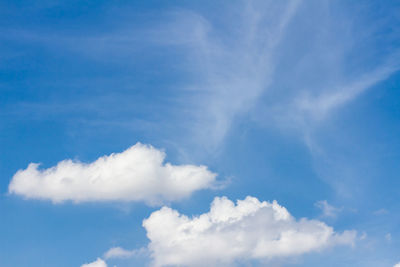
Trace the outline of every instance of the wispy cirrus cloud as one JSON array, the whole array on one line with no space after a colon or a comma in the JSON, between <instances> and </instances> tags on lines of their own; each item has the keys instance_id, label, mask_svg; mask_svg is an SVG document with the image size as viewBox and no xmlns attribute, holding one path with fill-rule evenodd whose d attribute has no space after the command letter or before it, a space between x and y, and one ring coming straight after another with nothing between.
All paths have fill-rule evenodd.
<instances>
[{"instance_id":1,"label":"wispy cirrus cloud","mask_svg":"<svg viewBox=\"0 0 400 267\"><path fill-rule=\"evenodd\" d=\"M339 212L340 212L344 209L340 208L338 208L331 205L326 201L328 200L322 200L317 202L316 201L315 206L322 210L322 216L324 217L328 217L335 218Z\"/></svg>"},{"instance_id":2,"label":"wispy cirrus cloud","mask_svg":"<svg viewBox=\"0 0 400 267\"><path fill-rule=\"evenodd\" d=\"M76 105L77 101L57 103L21 103L10 108L13 113L23 112L28 115L47 116L58 113L71 114L78 108L85 112L84 124L94 128L99 123L115 128L115 120L119 121L118 127L130 129L129 125L148 125L153 130L159 125L168 126L172 120L180 129L180 147L190 145L187 149L178 148L188 155L193 145L200 150L214 151L222 144L236 120L249 116L262 125L288 130L300 131L308 145L314 128L327 119L332 112L349 103L368 89L388 78L398 70L398 53L390 50L384 55L381 64L376 63L368 69L357 66L352 75L341 72L351 64L353 50L364 44L364 40L376 33L372 30L357 34L358 28L347 15L340 13L341 22L337 23L329 14L341 4L331 5L324 2L307 3L297 0L283 2L254 0L237 2L223 7L225 15L217 19L214 15L182 8L166 10L159 14L161 23L151 23L141 28L126 22L109 30L86 34L74 34L66 31L58 33L14 30L4 32L7 40L13 40L22 43L32 43L76 55L82 55L88 60L101 61L116 66L120 65L129 66L138 60L144 60L139 56L145 52L154 60L160 64L168 63L183 80L167 89L167 94L158 100L143 98L153 103L152 107L157 109L165 116L148 118L146 122L137 123L137 107L146 108L134 93L127 93L135 81L125 72L117 87L121 89L121 93L115 93L110 97L107 88L80 100L83 104ZM111 86L105 77L79 80L79 84L95 84L100 87ZM174 60L164 58L156 51L168 51L174 53ZM163 136L172 143L177 143L175 134ZM358 53L354 60L362 59L362 53ZM104 113L104 105L112 107ZM128 104L135 99L136 107Z\"/></svg>"},{"instance_id":3,"label":"wispy cirrus cloud","mask_svg":"<svg viewBox=\"0 0 400 267\"><path fill-rule=\"evenodd\" d=\"M356 98L358 96L378 83L387 79L400 68L396 61L398 59L395 54L391 60L392 62L394 57L395 58L394 62L385 63L385 64L372 71L362 75L361 77L358 77L353 81L346 84L337 86L337 88L327 89L321 90L322 92L315 96L311 96L307 91L299 97L295 99L291 112L292 116L298 116L294 118L303 121L305 120L320 121L330 115L330 113Z\"/></svg>"},{"instance_id":4,"label":"wispy cirrus cloud","mask_svg":"<svg viewBox=\"0 0 400 267\"><path fill-rule=\"evenodd\" d=\"M274 54L285 34L287 28L296 12L300 2L296 0L287 2L261 1L250 1L231 6L227 9L228 17L233 16L236 20L231 20L229 26L221 29L222 25L216 25L206 17L192 12L182 11L174 13L174 18L176 22L168 25L167 32L172 33L166 40L173 40L171 44L182 47L185 56L188 60L186 63L194 82L186 84L186 90L192 94L182 100L190 105L189 113L185 113L191 120L186 122L195 141L206 144L206 148L214 150L222 143L236 117L252 109L258 99L269 86L274 73Z\"/></svg>"}]
</instances>

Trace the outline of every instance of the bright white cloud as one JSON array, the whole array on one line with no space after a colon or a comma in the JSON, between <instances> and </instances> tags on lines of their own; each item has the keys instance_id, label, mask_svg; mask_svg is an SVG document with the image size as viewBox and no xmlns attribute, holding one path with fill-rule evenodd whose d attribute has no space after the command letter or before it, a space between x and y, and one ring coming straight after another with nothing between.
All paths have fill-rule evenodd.
<instances>
[{"instance_id":1,"label":"bright white cloud","mask_svg":"<svg viewBox=\"0 0 400 267\"><path fill-rule=\"evenodd\" d=\"M392 267L400 267L400 262L396 264Z\"/></svg>"},{"instance_id":2,"label":"bright white cloud","mask_svg":"<svg viewBox=\"0 0 400 267\"><path fill-rule=\"evenodd\" d=\"M323 222L304 218L297 220L291 216L287 210L276 202L261 202L252 196L242 200L238 200L236 205L225 197L216 197L213 202L209 212L196 217L190 218L168 207L164 207L152 213L143 223L150 241L149 249L154 261L154 266L167 266L171 265L186 266L211 266L232 265L235 261L246 260L266 260L304 254L309 252L318 251L329 246L340 244L353 244L356 236L356 231L346 231L342 233L337 233Z\"/></svg>"},{"instance_id":3,"label":"bright white cloud","mask_svg":"<svg viewBox=\"0 0 400 267\"><path fill-rule=\"evenodd\" d=\"M24 170L19 170L13 177L9 186L9 193L20 195L27 198L40 199L48 199L56 203L70 200L76 202L99 201L144 201L151 204L155 204L165 201L175 201L189 196L193 191L213 187L217 175L208 170L206 166L184 165L173 165L169 163L163 163L166 155L165 153L151 146L138 143L121 153L115 153L108 156L104 156L89 164L70 160L63 160L53 167L41 170L38 164L32 163Z\"/></svg>"},{"instance_id":4,"label":"bright white cloud","mask_svg":"<svg viewBox=\"0 0 400 267\"><path fill-rule=\"evenodd\" d=\"M96 261L86 264L81 265L81 267L107 267L107 266L106 262L99 258Z\"/></svg>"}]
</instances>

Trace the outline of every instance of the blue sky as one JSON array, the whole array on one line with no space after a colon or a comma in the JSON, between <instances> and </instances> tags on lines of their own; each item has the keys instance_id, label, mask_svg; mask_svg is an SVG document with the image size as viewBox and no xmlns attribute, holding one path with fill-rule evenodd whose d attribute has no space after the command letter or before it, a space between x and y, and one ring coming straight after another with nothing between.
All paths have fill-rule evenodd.
<instances>
[{"instance_id":1,"label":"blue sky","mask_svg":"<svg viewBox=\"0 0 400 267\"><path fill-rule=\"evenodd\" d=\"M194 251L200 250L210 266L392 266L400 261L400 204L399 200L400 124L400 7L397 1L300 1L38 1L1 1L0 6L0 219L0 267L33 266L79 266L92 262L92 266L166 266L175 263L165 255L176 255L175 265L200 266ZM268 235L279 235L293 229L318 241L303 251L296 250L310 243L303 237L301 246L289 238L287 250L260 249L242 244L261 244ZM177 221L176 214L187 215L189 223L181 221L180 227L189 227L191 244L181 240L172 225L168 237L164 236L168 222ZM228 209L230 201L212 202L217 196L254 205L254 210L240 219L233 216L242 210ZM231 244L241 252L232 256L221 245L215 254L199 249L211 240ZM281 209L269 205L274 199L290 213L292 219L283 223L274 220ZM213 225L205 232L195 232L196 218L202 213ZM225 221L210 211L211 203L237 219ZM237 244L226 239L239 233L250 239ZM107 254L111 248L119 248L125 255ZM262 240L249 234L251 229L258 229ZM245 196L251 196L266 204L256 204ZM254 216L260 223L255 225L245 216ZM36 170L27 169L30 163L40 163ZM326 240L316 234L320 230L328 235ZM177 212L172 215L163 207L169 207ZM316 221L323 224L323 230L313 225ZM160 229L157 225L157 215L162 219ZM299 221L306 217L304 230ZM186 246L193 254L183 253ZM175 242L176 246L168 247L169 242ZM212 229L225 229L222 233Z\"/></svg>"}]
</instances>

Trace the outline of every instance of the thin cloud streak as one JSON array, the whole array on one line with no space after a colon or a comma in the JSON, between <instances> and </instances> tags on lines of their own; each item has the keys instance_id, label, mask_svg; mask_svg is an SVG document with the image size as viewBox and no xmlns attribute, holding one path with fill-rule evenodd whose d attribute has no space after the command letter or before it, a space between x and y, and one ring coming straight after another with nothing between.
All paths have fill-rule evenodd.
<instances>
[{"instance_id":1,"label":"thin cloud streak","mask_svg":"<svg viewBox=\"0 0 400 267\"><path fill-rule=\"evenodd\" d=\"M193 134L196 143L200 142L207 145L206 149L215 150L221 145L231 126L234 119L241 114L248 112L255 105L257 100L270 84L274 69L273 57L276 48L280 43L296 11L300 1L291 1L287 5L269 1L265 3L254 1L242 6L236 6L233 11L237 16L238 20L224 34L220 34L218 27L204 17L190 12L182 11L176 14L177 25L190 25L186 26L168 25L173 29L167 29L166 32L173 32L178 36L172 35L174 40L185 40L180 44L187 50L187 58L194 59L187 65L194 73L195 83L186 87L192 93L192 97L182 99L191 107L189 113L193 119L189 122L188 126ZM237 8L241 8L239 15L235 13Z\"/></svg>"},{"instance_id":2,"label":"thin cloud streak","mask_svg":"<svg viewBox=\"0 0 400 267\"><path fill-rule=\"evenodd\" d=\"M333 218L337 217L338 213L339 213L344 209L342 208L338 208L331 205L326 201L328 200L322 200L317 202L316 201L315 206L320 209L321 209L322 213L322 217L329 217Z\"/></svg>"},{"instance_id":3,"label":"thin cloud streak","mask_svg":"<svg viewBox=\"0 0 400 267\"><path fill-rule=\"evenodd\" d=\"M336 90L332 90L328 93L324 93L318 96L312 97L307 95L295 100L295 109L305 116L308 116L312 119L321 120L328 116L331 112L354 99L358 96L378 83L387 79L395 72L399 69L398 66L392 65L385 65L369 73L365 74L354 81Z\"/></svg>"},{"instance_id":4,"label":"thin cloud streak","mask_svg":"<svg viewBox=\"0 0 400 267\"><path fill-rule=\"evenodd\" d=\"M105 253L104 254L104 258L107 259L125 259L137 256L145 255L149 253L148 252L147 248L145 248L129 250L119 247L112 247Z\"/></svg>"}]
</instances>

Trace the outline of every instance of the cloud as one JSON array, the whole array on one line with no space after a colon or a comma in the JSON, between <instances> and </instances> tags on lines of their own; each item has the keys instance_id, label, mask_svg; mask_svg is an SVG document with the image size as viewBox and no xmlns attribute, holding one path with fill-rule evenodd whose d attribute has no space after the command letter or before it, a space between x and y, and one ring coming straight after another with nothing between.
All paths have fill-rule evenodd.
<instances>
[{"instance_id":1,"label":"cloud","mask_svg":"<svg viewBox=\"0 0 400 267\"><path fill-rule=\"evenodd\" d=\"M362 232L361 236L358 238L361 240L365 240L368 236L366 232Z\"/></svg>"},{"instance_id":2,"label":"cloud","mask_svg":"<svg viewBox=\"0 0 400 267\"><path fill-rule=\"evenodd\" d=\"M53 167L41 170L38 164L32 163L24 170L19 170L13 177L9 185L9 193L20 195L26 198L35 199L47 199L57 203L69 200L76 202L103 201L143 201L150 204L157 204L164 201L175 201L187 197L197 190L214 187L216 174L209 171L206 166L184 165L173 165L169 163L164 163L165 153L151 146L138 143L121 153L114 153L110 155L101 157L89 164L70 160L63 160Z\"/></svg>"},{"instance_id":3,"label":"cloud","mask_svg":"<svg viewBox=\"0 0 400 267\"><path fill-rule=\"evenodd\" d=\"M367 56L377 49L365 45L365 35L373 38L376 33L365 25L354 24L354 18L347 17L345 12L339 16L341 23L331 17L332 10L348 10L347 6L339 3L333 5L322 2L292 1L240 1L225 8L225 14L217 20L211 15L179 10L164 28L166 33L160 42L177 46L187 58L186 70L194 81L183 86L191 93L181 97L185 112L182 120L193 133L189 135L191 140L202 144L202 149L215 148L222 144L235 122L249 115L257 122L267 127L299 132L307 145L312 149L315 137L315 131L331 114L352 101L377 84L387 79L399 69L398 59L400 53L390 50L381 56L381 60L372 64ZM362 53L353 54L362 49L367 49ZM353 61L364 62L355 66Z\"/></svg>"},{"instance_id":4,"label":"cloud","mask_svg":"<svg viewBox=\"0 0 400 267\"><path fill-rule=\"evenodd\" d=\"M400 267L400 262L396 264L392 267Z\"/></svg>"},{"instance_id":5,"label":"cloud","mask_svg":"<svg viewBox=\"0 0 400 267\"><path fill-rule=\"evenodd\" d=\"M119 247L114 247L110 249L104 254L104 258L108 259L113 258L128 258L139 255L144 254L146 251L146 249L141 249L127 250L123 248Z\"/></svg>"},{"instance_id":6,"label":"cloud","mask_svg":"<svg viewBox=\"0 0 400 267\"><path fill-rule=\"evenodd\" d=\"M343 210L341 208L337 208L331 205L325 200L322 200L315 203L315 206L321 209L324 217L336 217L339 212Z\"/></svg>"},{"instance_id":7,"label":"cloud","mask_svg":"<svg viewBox=\"0 0 400 267\"><path fill-rule=\"evenodd\" d=\"M385 215L389 213L390 212L386 209L382 208L373 212L374 215Z\"/></svg>"},{"instance_id":8,"label":"cloud","mask_svg":"<svg viewBox=\"0 0 400 267\"><path fill-rule=\"evenodd\" d=\"M300 114L314 120L321 120L335 109L352 100L362 93L376 84L389 78L392 74L398 70L399 66L393 62L389 62L366 74L349 83L330 90L327 93L326 91L316 96L310 96L309 94L305 94L295 100L295 110L294 114ZM393 57L398 58L397 52Z\"/></svg>"},{"instance_id":9,"label":"cloud","mask_svg":"<svg viewBox=\"0 0 400 267\"><path fill-rule=\"evenodd\" d=\"M183 136L189 136L188 142L200 143L203 149L218 147L229 131L235 118L250 110L270 84L276 63L273 58L293 18L296 14L300 1L294 0L284 2L254 0L231 3L223 7L224 16L218 16L221 20L217 20L208 14L184 9L169 9L159 13L160 23L151 23L151 27L144 25L137 27L136 23L128 20L127 25L121 23L114 31L86 32L83 28L84 34L45 31L37 32L30 30L7 30L4 35L6 39L15 42L42 46L50 51L56 47L64 53L74 56L78 53L79 57L118 65L131 66L132 62L137 62L141 56L136 55L146 53L149 58L154 57L158 59L154 52L166 49L170 54L172 46L176 55L170 65L176 67L183 66L179 74L189 81L172 94L177 101L172 103L165 98L163 103L152 102L152 109L167 105L171 110L163 109L166 114L174 109L176 117L168 117L167 122L159 120L154 117L146 118L146 124L159 123L169 124L173 118L179 122L176 127L184 127ZM78 108L87 113L83 118L81 113L78 121L83 120L92 127L100 123L104 125L117 125L126 128L137 122L133 117L138 106L143 110L150 106L137 103L132 107L132 95L127 96L126 89L120 97L117 89L110 98L102 92L99 96L90 98L90 105L79 105L76 98L71 102L62 99L54 103L20 103L9 107L8 112L19 115L40 117L58 113L74 114ZM106 76L89 81L90 85L99 84L96 89L109 81ZM130 87L133 82L125 77L120 77L118 87ZM113 105L111 112L104 113L104 105ZM81 84L87 82L87 79L74 82ZM118 99L118 106L111 99ZM97 117L90 116L94 110ZM222 30L220 22L226 24ZM165 62L165 56L159 59ZM116 81L112 80L113 86Z\"/></svg>"},{"instance_id":10,"label":"cloud","mask_svg":"<svg viewBox=\"0 0 400 267\"><path fill-rule=\"evenodd\" d=\"M330 246L341 244L353 245L356 235L356 231L345 231L341 233L336 233L333 228L318 220L311 220L304 218L297 220L291 216L287 210L275 201L271 203L265 201L261 202L256 198L248 197L243 200L238 200L236 205L225 197L216 197L212 203L209 212L190 218L168 207L164 207L152 213L143 223L150 241L148 248L152 256L154 266L182 265L187 266L211 266L232 265L235 261L252 260L268 260L293 256L321 250Z\"/></svg>"},{"instance_id":11,"label":"cloud","mask_svg":"<svg viewBox=\"0 0 400 267\"><path fill-rule=\"evenodd\" d=\"M186 117L190 117L188 128L194 130L190 140L205 141L200 143L212 149L218 146L224 139L236 117L249 111L256 103L258 99L269 86L274 70L274 64L273 57L277 47L285 35L286 30L297 10L300 1L295 0L286 2L268 1L243 1L238 4L230 5L224 9L226 16L221 17L224 23L228 22L229 26L222 29L218 22L211 19L206 14L202 15L194 12L182 10L174 13L173 22L166 23L164 30L167 34L160 41L163 45L168 44L177 46L185 55L187 67L192 75L194 82L188 83L185 87L192 94L189 98L185 97L182 102L187 103L189 112L184 113ZM229 17L234 19L228 21Z\"/></svg>"},{"instance_id":12,"label":"cloud","mask_svg":"<svg viewBox=\"0 0 400 267\"><path fill-rule=\"evenodd\" d=\"M96 261L86 264L81 265L81 267L107 267L107 266L106 262L99 258Z\"/></svg>"}]
</instances>

